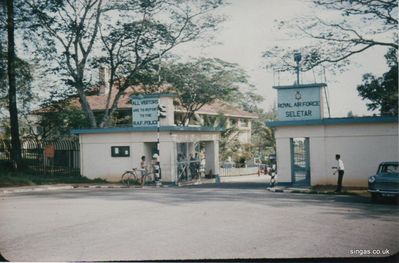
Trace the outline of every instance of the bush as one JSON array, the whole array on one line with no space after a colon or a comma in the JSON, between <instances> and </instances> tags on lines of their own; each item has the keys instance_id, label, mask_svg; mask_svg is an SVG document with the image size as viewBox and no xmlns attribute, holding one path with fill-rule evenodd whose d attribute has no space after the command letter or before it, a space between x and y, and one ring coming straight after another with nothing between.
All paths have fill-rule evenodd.
<instances>
[{"instance_id":1,"label":"bush","mask_svg":"<svg viewBox=\"0 0 399 263\"><path fill-rule=\"evenodd\" d=\"M0 171L5 172L11 172L13 169L12 162L7 160L0 160Z\"/></svg>"}]
</instances>

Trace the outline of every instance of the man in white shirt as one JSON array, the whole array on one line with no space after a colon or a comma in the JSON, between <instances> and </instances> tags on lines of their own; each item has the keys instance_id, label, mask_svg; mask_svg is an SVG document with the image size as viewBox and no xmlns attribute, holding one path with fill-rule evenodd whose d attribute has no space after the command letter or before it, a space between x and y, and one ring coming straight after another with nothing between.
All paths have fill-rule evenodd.
<instances>
[{"instance_id":1,"label":"man in white shirt","mask_svg":"<svg viewBox=\"0 0 399 263\"><path fill-rule=\"evenodd\" d=\"M140 166L138 170L139 172L140 170L141 176L140 182L141 186L144 186L145 180L145 176L149 175L148 174L148 170L146 162L146 157L143 155L141 158Z\"/></svg>"},{"instance_id":2,"label":"man in white shirt","mask_svg":"<svg viewBox=\"0 0 399 263\"><path fill-rule=\"evenodd\" d=\"M336 192L341 192L342 188L342 182L344 174L344 164L342 160L340 158L340 154L336 154L335 159L336 157L337 163L337 167L332 167L336 169L337 169L338 173L338 177L337 188Z\"/></svg>"}]
</instances>

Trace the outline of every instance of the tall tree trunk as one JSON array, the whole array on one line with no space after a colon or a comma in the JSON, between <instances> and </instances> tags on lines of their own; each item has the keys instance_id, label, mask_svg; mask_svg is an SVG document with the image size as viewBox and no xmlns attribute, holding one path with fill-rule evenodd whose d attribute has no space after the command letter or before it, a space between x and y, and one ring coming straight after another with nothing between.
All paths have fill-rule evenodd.
<instances>
[{"instance_id":1,"label":"tall tree trunk","mask_svg":"<svg viewBox=\"0 0 399 263\"><path fill-rule=\"evenodd\" d=\"M80 102L81 105L86 118L89 123L91 128L97 128L97 122L94 115L93 111L91 109L89 102L87 101L87 97L85 96L83 88L77 88Z\"/></svg>"},{"instance_id":2,"label":"tall tree trunk","mask_svg":"<svg viewBox=\"0 0 399 263\"><path fill-rule=\"evenodd\" d=\"M19 135L18 112L17 108L16 91L16 84L15 63L16 59L15 54L14 29L14 11L13 0L7 0L7 21L8 43L8 51L7 55L8 71L9 98L10 125L11 127L11 143L12 147L11 156L14 168L15 169L19 169L21 166L21 148Z\"/></svg>"}]
</instances>

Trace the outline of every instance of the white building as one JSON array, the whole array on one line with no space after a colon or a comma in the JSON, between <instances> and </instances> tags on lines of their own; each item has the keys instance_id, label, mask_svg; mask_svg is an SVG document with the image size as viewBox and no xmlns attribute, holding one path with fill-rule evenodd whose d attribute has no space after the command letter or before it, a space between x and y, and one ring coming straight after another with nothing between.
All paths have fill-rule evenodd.
<instances>
[{"instance_id":1,"label":"white building","mask_svg":"<svg viewBox=\"0 0 399 263\"><path fill-rule=\"evenodd\" d=\"M157 150L157 145L158 137L157 126L142 126L133 127L86 129L73 130L72 133L79 135L80 149L80 165L81 175L91 178L102 178L112 181L119 181L124 171L139 167L141 156L145 155L148 162ZM174 125L174 115L173 94L160 94L160 104L165 106L167 117L160 120L159 137L159 158L162 174L162 182L177 182L179 176L177 171L178 161L178 155L188 156L196 151L196 147L201 143L202 149L202 154L205 159L205 174L210 174L214 176L219 175L219 151L220 129L203 127L183 127ZM156 101L159 95L145 95L144 98L154 98ZM144 110L148 115L152 112Z\"/></svg>"},{"instance_id":2,"label":"white building","mask_svg":"<svg viewBox=\"0 0 399 263\"><path fill-rule=\"evenodd\" d=\"M375 173L381 161L395 161L399 160L398 145L398 117L365 117L343 118L325 118L322 91L326 84L309 84L305 85L281 86L275 87L278 91L278 111L279 121L269 122L268 126L274 128L276 137L278 177L279 185L285 185L304 186L337 183L337 175L333 175L332 167L336 165L335 154L340 154L345 166L345 173L343 181L343 186L357 186L362 187L367 186L368 177Z\"/></svg>"}]
</instances>

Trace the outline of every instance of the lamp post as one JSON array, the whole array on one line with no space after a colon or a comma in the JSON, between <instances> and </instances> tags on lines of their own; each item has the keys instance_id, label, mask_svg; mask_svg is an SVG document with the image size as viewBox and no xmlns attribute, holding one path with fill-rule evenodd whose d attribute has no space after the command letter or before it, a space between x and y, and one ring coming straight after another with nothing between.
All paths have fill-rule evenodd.
<instances>
[{"instance_id":1,"label":"lamp post","mask_svg":"<svg viewBox=\"0 0 399 263\"><path fill-rule=\"evenodd\" d=\"M161 77L160 73L161 69L161 53L159 53L158 77L158 96L159 94L158 101L158 111L157 132L157 152L155 156L154 174L155 182L156 186L158 187L162 186L161 178L160 157L160 119L166 117L166 109L162 106L161 105L161 95L160 97L161 91Z\"/></svg>"},{"instance_id":2,"label":"lamp post","mask_svg":"<svg viewBox=\"0 0 399 263\"><path fill-rule=\"evenodd\" d=\"M295 61L297 65L296 66L297 81L296 84L299 85L300 83L300 63L302 56L301 58L301 53L298 51L297 50L294 54L294 61Z\"/></svg>"}]
</instances>

